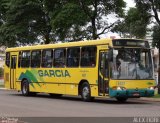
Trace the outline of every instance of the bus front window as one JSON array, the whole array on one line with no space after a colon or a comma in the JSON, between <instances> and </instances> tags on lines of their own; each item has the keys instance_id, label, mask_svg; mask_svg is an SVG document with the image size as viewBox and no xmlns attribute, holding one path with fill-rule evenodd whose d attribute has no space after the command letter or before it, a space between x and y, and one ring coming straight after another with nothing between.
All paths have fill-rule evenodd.
<instances>
[{"instance_id":1,"label":"bus front window","mask_svg":"<svg viewBox=\"0 0 160 123\"><path fill-rule=\"evenodd\" d=\"M113 60L111 64L111 75L112 79L142 79L153 79L153 74L152 63L150 50L146 49L130 48L121 48L117 49L114 49L113 52Z\"/></svg>"}]
</instances>

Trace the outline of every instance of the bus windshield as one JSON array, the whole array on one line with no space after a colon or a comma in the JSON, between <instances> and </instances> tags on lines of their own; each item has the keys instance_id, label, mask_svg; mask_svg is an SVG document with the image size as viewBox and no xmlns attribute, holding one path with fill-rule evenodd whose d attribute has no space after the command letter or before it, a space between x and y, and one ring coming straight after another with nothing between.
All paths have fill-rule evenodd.
<instances>
[{"instance_id":1,"label":"bus windshield","mask_svg":"<svg viewBox=\"0 0 160 123\"><path fill-rule=\"evenodd\" d=\"M118 49L113 49L113 61L111 67L111 78L114 79L135 79L139 80L146 79L153 79L153 71L152 64L151 53L149 49L133 48L116 48Z\"/></svg>"}]
</instances>

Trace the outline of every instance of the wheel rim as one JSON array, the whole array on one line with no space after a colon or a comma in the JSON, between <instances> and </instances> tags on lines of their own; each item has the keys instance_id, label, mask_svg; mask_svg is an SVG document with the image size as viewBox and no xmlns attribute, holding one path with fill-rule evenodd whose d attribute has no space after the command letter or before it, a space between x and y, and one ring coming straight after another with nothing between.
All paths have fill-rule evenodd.
<instances>
[{"instance_id":1,"label":"wheel rim","mask_svg":"<svg viewBox=\"0 0 160 123\"><path fill-rule=\"evenodd\" d=\"M27 92L27 87L25 83L23 85L23 89L22 89L24 94L28 93Z\"/></svg>"},{"instance_id":2,"label":"wheel rim","mask_svg":"<svg viewBox=\"0 0 160 123\"><path fill-rule=\"evenodd\" d=\"M88 87L84 87L83 90L82 95L83 93L83 98L87 99L86 98L88 97L89 93L89 88Z\"/></svg>"}]
</instances>

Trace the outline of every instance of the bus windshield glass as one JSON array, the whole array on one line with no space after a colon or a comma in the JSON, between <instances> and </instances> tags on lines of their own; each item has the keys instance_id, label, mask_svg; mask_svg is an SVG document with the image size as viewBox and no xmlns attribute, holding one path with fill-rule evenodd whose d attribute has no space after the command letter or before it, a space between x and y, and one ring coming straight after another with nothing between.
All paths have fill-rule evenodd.
<instances>
[{"instance_id":1,"label":"bus windshield glass","mask_svg":"<svg viewBox=\"0 0 160 123\"><path fill-rule=\"evenodd\" d=\"M153 71L152 64L151 53L149 49L135 48L116 48L118 49L113 49L113 59L111 67L111 78L114 79L135 79L140 80L149 79L153 79Z\"/></svg>"}]
</instances>

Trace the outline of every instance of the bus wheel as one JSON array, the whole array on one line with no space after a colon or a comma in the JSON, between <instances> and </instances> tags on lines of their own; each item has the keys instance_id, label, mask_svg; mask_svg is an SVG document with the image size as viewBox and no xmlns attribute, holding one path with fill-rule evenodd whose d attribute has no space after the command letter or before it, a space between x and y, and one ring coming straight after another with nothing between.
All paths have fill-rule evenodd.
<instances>
[{"instance_id":1,"label":"bus wheel","mask_svg":"<svg viewBox=\"0 0 160 123\"><path fill-rule=\"evenodd\" d=\"M21 90L23 95L25 96L29 96L30 95L29 88L29 84L27 80L24 80L22 83L22 85Z\"/></svg>"},{"instance_id":2,"label":"bus wheel","mask_svg":"<svg viewBox=\"0 0 160 123\"><path fill-rule=\"evenodd\" d=\"M128 98L124 97L118 97L116 98L118 102L126 102Z\"/></svg>"},{"instance_id":3,"label":"bus wheel","mask_svg":"<svg viewBox=\"0 0 160 123\"><path fill-rule=\"evenodd\" d=\"M82 100L87 102L92 100L94 98L91 97L90 88L89 84L86 82L82 84L81 90L81 94Z\"/></svg>"}]
</instances>

